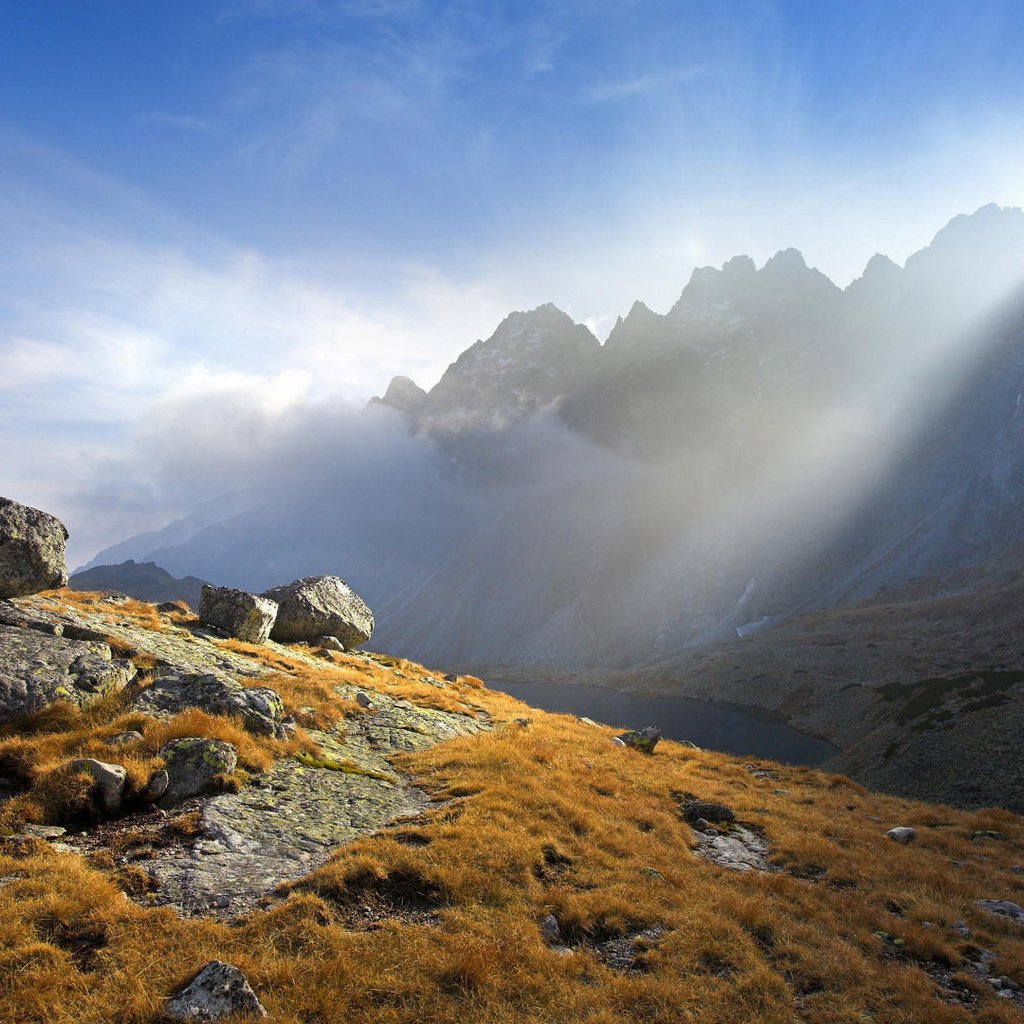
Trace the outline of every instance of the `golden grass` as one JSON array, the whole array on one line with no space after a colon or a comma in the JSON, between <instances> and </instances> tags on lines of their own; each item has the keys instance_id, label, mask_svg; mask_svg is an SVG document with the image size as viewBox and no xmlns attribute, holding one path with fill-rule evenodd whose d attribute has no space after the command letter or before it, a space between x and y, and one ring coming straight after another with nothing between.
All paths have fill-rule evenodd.
<instances>
[{"instance_id":1,"label":"golden grass","mask_svg":"<svg viewBox=\"0 0 1024 1024\"><path fill-rule=\"evenodd\" d=\"M340 681L459 711L487 710L497 729L396 759L395 765L441 801L426 815L343 849L269 911L254 914L239 927L141 907L121 897L113 873L30 840L7 841L0 854L0 1021L90 1024L158 1022L163 999L209 958L228 960L243 969L276 1022L299 1024L433 1022L439 1024L755 1022L1006 1024L1020 1017L985 985L963 976L979 995L974 1012L941 1002L923 964L961 964L968 945L995 950L999 972L1024 981L1022 934L974 907L980 897L1020 899L1024 878L1009 869L1023 858L1024 822L1006 811L963 812L870 793L840 776L767 763L775 777L757 780L738 759L663 742L651 758L610 744L611 731L531 709L465 679L442 691L422 682L420 667L341 654L315 670L300 659L232 646L272 667L289 706L306 707L327 721L357 711L331 705L330 689ZM698 860L678 803L688 794L724 802L767 835L783 872L736 874ZM48 727L0 741L0 764L26 764L40 750L52 762L139 718L100 713L51 719ZM253 769L288 747L248 736L230 720L190 712L165 725L148 723L136 756L145 762L165 740L193 729L234 742ZM653 925L665 932L640 955L637 973L617 974L588 951L593 943ZM553 911L574 954L560 957L540 940L537 922ZM376 902L395 911L374 931L356 927L360 906ZM883 835L895 823L917 827L918 843L902 848ZM968 920L974 936L966 944L947 930L956 919ZM975 829L1004 832L1008 842L971 842Z\"/></svg>"}]
</instances>

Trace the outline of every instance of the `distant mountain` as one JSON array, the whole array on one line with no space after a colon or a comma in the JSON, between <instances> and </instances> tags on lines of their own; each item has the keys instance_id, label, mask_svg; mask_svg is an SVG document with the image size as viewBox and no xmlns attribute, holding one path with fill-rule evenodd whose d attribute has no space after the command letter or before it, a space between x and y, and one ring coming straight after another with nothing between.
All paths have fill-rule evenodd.
<instances>
[{"instance_id":1,"label":"distant mountain","mask_svg":"<svg viewBox=\"0 0 1024 1024\"><path fill-rule=\"evenodd\" d=\"M190 576L178 579L152 562L138 563L131 559L116 565L100 565L71 574L69 588L76 591L116 591L137 599L154 603L173 601L183 601L193 609L198 609L201 590L207 581Z\"/></svg>"},{"instance_id":2,"label":"distant mountain","mask_svg":"<svg viewBox=\"0 0 1024 1024\"><path fill-rule=\"evenodd\" d=\"M375 606L379 641L390 650L433 663L626 668L735 636L735 631L860 598L920 575L972 565L1024 542L1024 211L990 206L952 221L903 266L876 255L856 282L841 290L790 248L758 267L746 256L695 273L664 316L637 302L604 343L551 304L507 317L491 337L468 348L428 393L398 377L365 416L402 416L411 444L402 461L311 482L286 494L271 486L155 538L130 544L131 557L153 559L170 570L260 588L311 572L339 572Z\"/></svg>"}]
</instances>

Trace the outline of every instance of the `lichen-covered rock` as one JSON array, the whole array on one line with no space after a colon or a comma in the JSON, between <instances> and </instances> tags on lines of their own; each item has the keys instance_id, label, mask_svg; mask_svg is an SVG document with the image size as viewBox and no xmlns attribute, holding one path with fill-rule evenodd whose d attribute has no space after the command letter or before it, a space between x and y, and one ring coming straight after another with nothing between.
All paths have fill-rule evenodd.
<instances>
[{"instance_id":1,"label":"lichen-covered rock","mask_svg":"<svg viewBox=\"0 0 1024 1024\"><path fill-rule=\"evenodd\" d=\"M616 737L622 745L634 748L644 753L651 754L662 737L662 732L656 727L650 726L640 730L631 730Z\"/></svg>"},{"instance_id":2,"label":"lichen-covered rock","mask_svg":"<svg viewBox=\"0 0 1024 1024\"><path fill-rule=\"evenodd\" d=\"M112 660L109 646L95 641L75 641L29 629L0 625L0 721L10 720L41 709L63 699L81 707L112 690L122 689L135 675L135 668L128 661Z\"/></svg>"},{"instance_id":3,"label":"lichen-covered rock","mask_svg":"<svg viewBox=\"0 0 1024 1024\"><path fill-rule=\"evenodd\" d=\"M204 965L191 981L165 1004L165 1015L177 1020L192 1022L212 1022L233 1014L265 1018L267 1013L245 977L237 967L215 960Z\"/></svg>"},{"instance_id":4,"label":"lichen-covered rock","mask_svg":"<svg viewBox=\"0 0 1024 1024\"><path fill-rule=\"evenodd\" d=\"M269 637L277 615L277 603L271 599L233 588L204 585L201 592L198 615L201 622L213 626L238 639L255 644L263 644Z\"/></svg>"},{"instance_id":5,"label":"lichen-covered rock","mask_svg":"<svg viewBox=\"0 0 1024 1024\"><path fill-rule=\"evenodd\" d=\"M142 794L142 799L147 803L153 803L165 794L169 785L169 777L168 772L164 769L160 769L152 774Z\"/></svg>"},{"instance_id":6,"label":"lichen-covered rock","mask_svg":"<svg viewBox=\"0 0 1024 1024\"><path fill-rule=\"evenodd\" d=\"M341 578L334 576L319 576L305 578L265 591L262 596L278 603L278 616L270 635L275 640L281 642L316 642L320 636L335 636L348 651L369 640L372 635L374 623L372 612L358 595Z\"/></svg>"},{"instance_id":7,"label":"lichen-covered rock","mask_svg":"<svg viewBox=\"0 0 1024 1024\"><path fill-rule=\"evenodd\" d=\"M121 809L127 778L127 772L123 766L104 762L91 758L82 758L71 761L72 770L85 772L92 776L93 780L92 792L94 801L99 810L108 817L116 815Z\"/></svg>"},{"instance_id":8,"label":"lichen-covered rock","mask_svg":"<svg viewBox=\"0 0 1024 1024\"><path fill-rule=\"evenodd\" d=\"M237 765L237 756L234 746L225 742L198 737L186 737L170 741L159 752L159 756L164 760L169 781L166 790L158 802L161 807L171 806L185 799L208 791L213 788L221 778L234 772Z\"/></svg>"},{"instance_id":9,"label":"lichen-covered rock","mask_svg":"<svg viewBox=\"0 0 1024 1024\"><path fill-rule=\"evenodd\" d=\"M52 515L0 496L0 597L18 597L66 585L68 578L65 562L65 545L68 534L63 524Z\"/></svg>"},{"instance_id":10,"label":"lichen-covered rock","mask_svg":"<svg viewBox=\"0 0 1024 1024\"><path fill-rule=\"evenodd\" d=\"M227 676L216 673L190 673L164 669L155 679L133 702L133 709L156 717L171 716L192 707L214 714L232 715L239 717L247 730L255 734L281 738L287 734L283 703L276 691L267 687L246 687Z\"/></svg>"}]
</instances>

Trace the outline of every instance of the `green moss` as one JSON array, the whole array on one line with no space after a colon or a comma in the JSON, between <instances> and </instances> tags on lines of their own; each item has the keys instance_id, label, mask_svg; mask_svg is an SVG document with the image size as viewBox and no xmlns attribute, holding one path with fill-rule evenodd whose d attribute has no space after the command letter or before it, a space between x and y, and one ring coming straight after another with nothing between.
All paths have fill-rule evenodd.
<instances>
[{"instance_id":1,"label":"green moss","mask_svg":"<svg viewBox=\"0 0 1024 1024\"><path fill-rule=\"evenodd\" d=\"M348 774L364 776L391 783L396 782L393 778L371 769L364 768L350 761L343 761L327 756L318 757L304 752L300 752L294 756L304 766L340 772Z\"/></svg>"}]
</instances>

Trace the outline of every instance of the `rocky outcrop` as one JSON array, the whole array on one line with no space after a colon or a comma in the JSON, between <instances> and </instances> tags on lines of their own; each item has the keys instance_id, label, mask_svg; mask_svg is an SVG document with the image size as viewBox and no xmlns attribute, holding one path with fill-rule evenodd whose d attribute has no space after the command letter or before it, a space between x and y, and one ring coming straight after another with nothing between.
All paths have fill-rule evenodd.
<instances>
[{"instance_id":1,"label":"rocky outcrop","mask_svg":"<svg viewBox=\"0 0 1024 1024\"><path fill-rule=\"evenodd\" d=\"M279 607L276 621L270 635L279 642L316 642L320 636L335 636L349 651L370 639L374 626L373 614L360 597L341 578L334 576L316 576L301 579L265 591L262 596L276 602Z\"/></svg>"},{"instance_id":2,"label":"rocky outcrop","mask_svg":"<svg viewBox=\"0 0 1024 1024\"><path fill-rule=\"evenodd\" d=\"M65 544L69 534L63 524L52 515L0 496L0 599L28 595L47 589L64 586L68 579L65 563Z\"/></svg>"},{"instance_id":3,"label":"rocky outcrop","mask_svg":"<svg viewBox=\"0 0 1024 1024\"><path fill-rule=\"evenodd\" d=\"M225 777L233 773L237 765L237 755L233 746L225 742L197 737L185 737L170 741L158 752L166 765L168 784L159 801L161 807L169 807L185 799L210 791Z\"/></svg>"},{"instance_id":4,"label":"rocky outcrop","mask_svg":"<svg viewBox=\"0 0 1024 1024\"><path fill-rule=\"evenodd\" d=\"M215 959L204 965L191 981L165 1004L165 1014L175 1020L191 1022L212 1022L231 1015L265 1018L268 1014L239 968Z\"/></svg>"},{"instance_id":5,"label":"rocky outcrop","mask_svg":"<svg viewBox=\"0 0 1024 1024\"><path fill-rule=\"evenodd\" d=\"M232 637L255 644L263 644L269 637L277 616L278 608L276 601L233 588L205 585L202 589L199 605L198 616L202 623L216 627Z\"/></svg>"},{"instance_id":6,"label":"rocky outcrop","mask_svg":"<svg viewBox=\"0 0 1024 1024\"><path fill-rule=\"evenodd\" d=\"M133 709L157 717L170 717L189 708L198 708L211 714L231 715L240 718L246 729L254 734L281 738L287 734L283 704L277 692L267 687L244 686L228 676L217 673L193 673L164 669L133 703Z\"/></svg>"},{"instance_id":7,"label":"rocky outcrop","mask_svg":"<svg viewBox=\"0 0 1024 1024\"><path fill-rule=\"evenodd\" d=\"M25 628L0 625L0 722L13 719L46 707L58 701L66 701L82 707L111 691L121 689L135 676L135 669L129 661L113 660L109 645L95 641L77 641Z\"/></svg>"}]
</instances>

